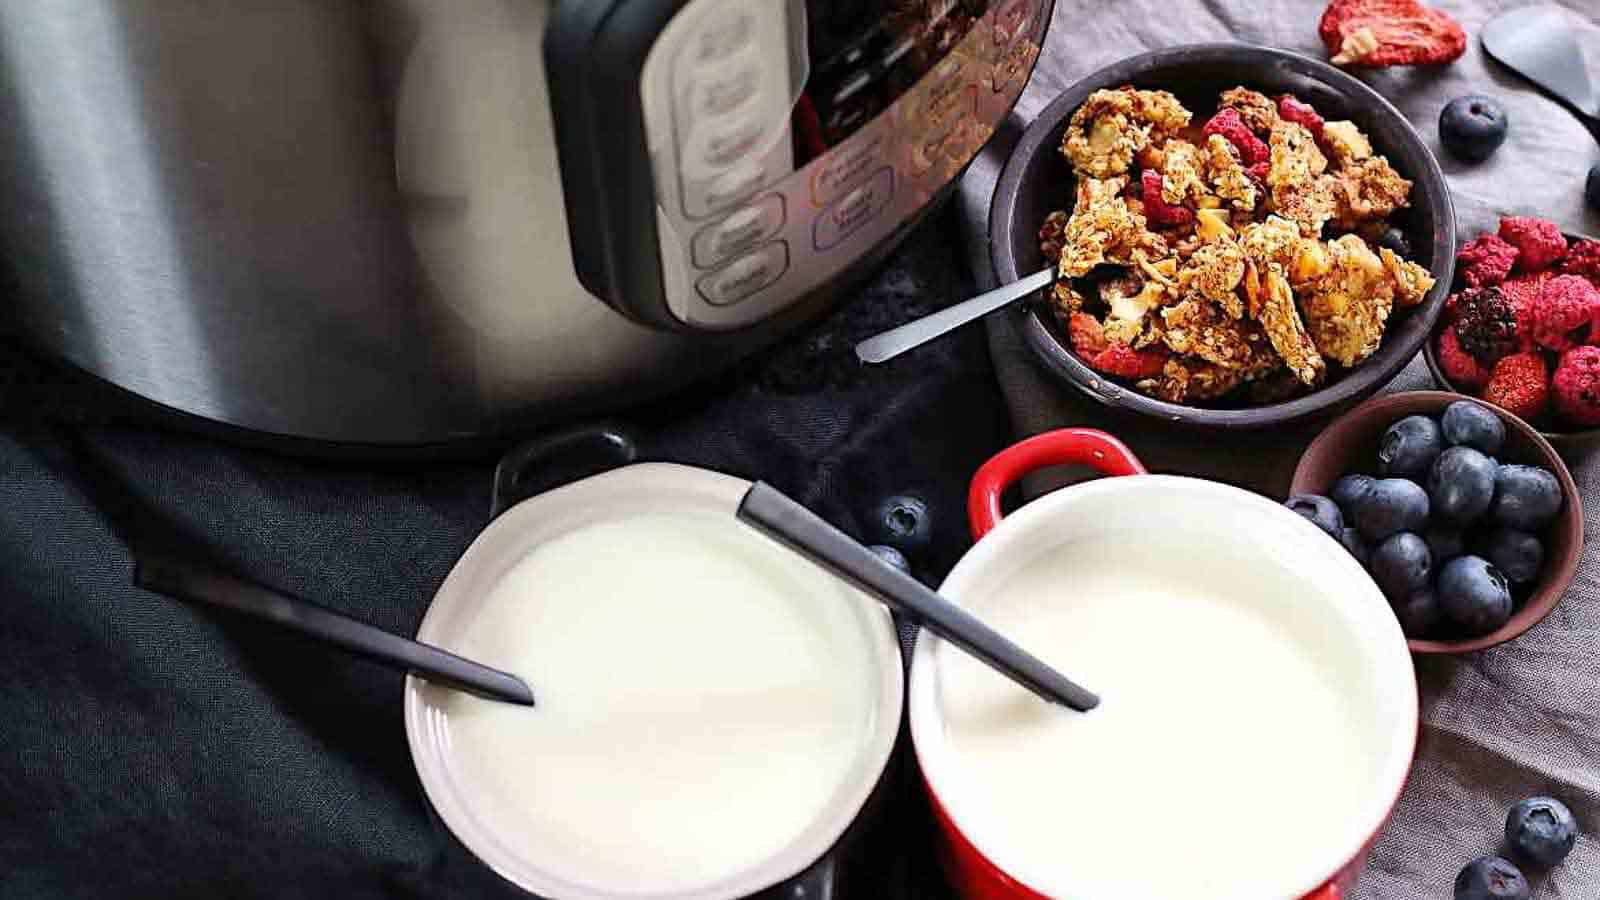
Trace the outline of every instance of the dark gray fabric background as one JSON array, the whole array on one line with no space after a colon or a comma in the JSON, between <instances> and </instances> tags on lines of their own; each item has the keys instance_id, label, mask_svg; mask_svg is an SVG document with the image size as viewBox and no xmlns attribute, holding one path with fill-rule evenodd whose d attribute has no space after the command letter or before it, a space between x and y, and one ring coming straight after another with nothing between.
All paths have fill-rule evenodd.
<instances>
[{"instance_id":1,"label":"dark gray fabric background","mask_svg":"<svg viewBox=\"0 0 1600 900\"><path fill-rule=\"evenodd\" d=\"M1563 604L1541 625L1513 644L1465 658L1417 658L1425 721L1419 758L1394 821L1373 854L1354 900L1417 900L1449 897L1451 880L1465 861L1496 848L1506 809L1526 794L1549 793L1565 799L1588 830L1567 863L1537 887L1537 898L1600 898L1600 789L1600 559L1591 550ZM1467 93L1488 93L1502 100L1511 112L1509 142L1487 164L1469 168L1439 153L1452 185L1463 238L1493 227L1499 214L1532 214L1552 219L1571 232L1600 234L1600 218L1583 208L1583 178L1600 154L1590 133L1555 103L1483 55L1475 35L1493 13L1522 4L1480 0L1436 3L1457 16L1474 39L1466 58L1441 70L1390 70L1362 76L1410 116L1437 153L1437 114L1448 99ZM1313 0L1232 3L1191 0L1059 0L1039 67L1019 106L1017 118L1025 123L1059 91L1100 66L1137 52L1184 43L1236 39L1325 56L1314 29L1324 3ZM1054 382L1037 366L1004 315L988 321L995 368L1017 427L1024 435L1070 424L1096 424L1128 440L1152 469L1219 479L1282 497L1311 428L1238 437L1197 435L1112 417ZM998 146L970 171L962 188L968 228L980 229L1002 154ZM1564 451L1585 497L1588 534L1600 534L1600 458L1582 446ZM1566 0L1592 73L1600 73L1600 27L1592 0ZM1386 391L1432 386L1420 356ZM982 281L993 282L981 256L973 261Z\"/></svg>"}]
</instances>

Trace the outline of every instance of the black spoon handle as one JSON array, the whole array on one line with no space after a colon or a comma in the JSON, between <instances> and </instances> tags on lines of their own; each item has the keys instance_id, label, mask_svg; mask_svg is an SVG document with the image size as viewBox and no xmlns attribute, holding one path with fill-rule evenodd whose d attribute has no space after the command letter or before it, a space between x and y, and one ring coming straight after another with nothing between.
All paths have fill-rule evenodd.
<instances>
[{"instance_id":1,"label":"black spoon handle","mask_svg":"<svg viewBox=\"0 0 1600 900\"><path fill-rule=\"evenodd\" d=\"M915 621L1045 699L1085 712L1099 704L1099 697L1075 683L953 603L880 559L876 554L771 486L759 481L750 488L739 506L738 517L908 616Z\"/></svg>"},{"instance_id":2,"label":"black spoon handle","mask_svg":"<svg viewBox=\"0 0 1600 900\"><path fill-rule=\"evenodd\" d=\"M529 706L535 705L530 688L517 676L476 663L432 646L404 638L312 604L236 578L196 562L158 553L141 553L138 558L134 582L142 588L188 602L214 605L261 619L343 649L376 662L411 673L429 681L491 699Z\"/></svg>"}]
</instances>

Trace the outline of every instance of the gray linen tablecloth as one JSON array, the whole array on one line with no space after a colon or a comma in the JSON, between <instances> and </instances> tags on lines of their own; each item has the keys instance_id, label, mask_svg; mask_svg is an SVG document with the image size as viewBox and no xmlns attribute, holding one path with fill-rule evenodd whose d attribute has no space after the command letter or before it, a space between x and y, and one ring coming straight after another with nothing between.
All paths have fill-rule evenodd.
<instances>
[{"instance_id":1,"label":"gray linen tablecloth","mask_svg":"<svg viewBox=\"0 0 1600 900\"><path fill-rule=\"evenodd\" d=\"M1453 876L1468 859L1498 849L1504 816L1511 803L1530 794L1549 793L1565 800L1588 831L1564 866L1536 882L1536 897L1600 899L1600 554L1588 552L1570 594L1547 620L1514 643L1466 658L1417 658L1425 725L1412 780L1355 893L1356 900L1418 900L1450 897ZM1591 133L1555 103L1485 56L1476 40L1480 25L1513 3L1439 2L1465 25L1474 40L1466 57L1443 70L1384 70L1361 76L1405 111L1437 151L1437 117L1445 101L1465 93L1486 93L1500 98L1510 111L1511 133L1507 143L1489 163L1470 168L1439 155L1452 184L1463 237L1491 228L1502 213L1534 214L1552 219L1571 232L1600 234L1600 219L1582 205L1583 177L1600 156ZM1317 0L1280 0L1260 3L1187 0L1124 0L1114 3L1059 0L1040 65L1018 108L1018 120L1027 121L1059 91L1102 65L1144 50L1200 41L1241 40L1325 56L1315 31L1323 4ZM1281 498L1309 431L1279 431L1251 436L1199 436L1115 420L1054 382L1038 368L1003 314L988 321L993 358L1018 431L1025 435L1076 423L1106 426L1128 441L1153 469L1227 480ZM1003 142L975 164L962 185L967 227L981 229ZM1588 533L1600 536L1600 452L1568 447L1568 460L1586 500ZM1592 0L1566 0L1595 77L1600 77L1600 6ZM1386 390L1405 390L1431 386L1419 357ZM994 279L973 240L980 279Z\"/></svg>"}]
</instances>

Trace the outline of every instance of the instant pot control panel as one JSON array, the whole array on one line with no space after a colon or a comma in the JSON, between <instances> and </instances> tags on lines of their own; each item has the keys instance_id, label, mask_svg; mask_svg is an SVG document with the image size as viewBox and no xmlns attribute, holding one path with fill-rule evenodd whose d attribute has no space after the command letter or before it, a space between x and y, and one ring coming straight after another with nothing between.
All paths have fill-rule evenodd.
<instances>
[{"instance_id":1,"label":"instant pot control panel","mask_svg":"<svg viewBox=\"0 0 1600 900\"><path fill-rule=\"evenodd\" d=\"M665 0L561 5L545 47L576 270L587 289L631 317L658 327L717 331L741 328L773 315L828 283L930 202L969 162L1013 105L1033 69L1051 0Z\"/></svg>"}]
</instances>

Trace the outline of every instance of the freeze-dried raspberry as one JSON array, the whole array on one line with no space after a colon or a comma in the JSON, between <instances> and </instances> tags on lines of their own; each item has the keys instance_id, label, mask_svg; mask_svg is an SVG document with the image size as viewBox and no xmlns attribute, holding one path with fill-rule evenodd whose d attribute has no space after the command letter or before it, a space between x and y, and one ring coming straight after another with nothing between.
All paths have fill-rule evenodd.
<instances>
[{"instance_id":1,"label":"freeze-dried raspberry","mask_svg":"<svg viewBox=\"0 0 1600 900\"><path fill-rule=\"evenodd\" d=\"M1543 355L1537 352L1527 352L1505 357L1494 366L1481 397L1525 419L1534 419L1543 411L1548 400L1550 385Z\"/></svg>"},{"instance_id":2,"label":"freeze-dried raspberry","mask_svg":"<svg viewBox=\"0 0 1600 900\"><path fill-rule=\"evenodd\" d=\"M1242 163L1247 167L1270 159L1269 147L1249 129L1236 109L1224 108L1216 113L1204 126L1203 131L1206 135L1219 134L1231 143L1239 153Z\"/></svg>"},{"instance_id":3,"label":"freeze-dried raspberry","mask_svg":"<svg viewBox=\"0 0 1600 900\"><path fill-rule=\"evenodd\" d=\"M1281 119L1297 123L1305 127L1319 142L1322 138L1325 122L1321 115L1312 107L1292 95L1285 94L1278 99L1278 112Z\"/></svg>"},{"instance_id":4,"label":"freeze-dried raspberry","mask_svg":"<svg viewBox=\"0 0 1600 900\"><path fill-rule=\"evenodd\" d=\"M1600 425L1600 347L1584 346L1569 351L1561 357L1552 381L1552 388L1557 411L1572 423L1587 426Z\"/></svg>"},{"instance_id":5,"label":"freeze-dried raspberry","mask_svg":"<svg viewBox=\"0 0 1600 900\"><path fill-rule=\"evenodd\" d=\"M1083 312L1076 312L1071 315L1069 322L1069 338L1073 349L1081 356L1086 358L1094 356L1104 351L1109 346L1100 321L1090 314Z\"/></svg>"},{"instance_id":6,"label":"freeze-dried raspberry","mask_svg":"<svg viewBox=\"0 0 1600 900\"><path fill-rule=\"evenodd\" d=\"M1456 314L1453 327L1463 349L1485 365L1491 365L1499 359L1519 349L1516 312L1512 304L1496 286L1468 289L1460 294L1455 304Z\"/></svg>"},{"instance_id":7,"label":"freeze-dried raspberry","mask_svg":"<svg viewBox=\"0 0 1600 900\"><path fill-rule=\"evenodd\" d=\"M1489 378L1489 370L1461 348L1455 329L1447 326L1440 332L1438 340L1438 360L1446 378L1451 382L1451 386L1459 390L1475 391L1483 386Z\"/></svg>"},{"instance_id":8,"label":"freeze-dried raspberry","mask_svg":"<svg viewBox=\"0 0 1600 900\"><path fill-rule=\"evenodd\" d=\"M1591 326L1600 315L1600 290L1580 276L1564 275L1551 278L1541 286L1531 306L1530 315L1532 329L1530 335L1541 347L1561 352L1587 342L1590 336Z\"/></svg>"},{"instance_id":9,"label":"freeze-dried raspberry","mask_svg":"<svg viewBox=\"0 0 1600 900\"><path fill-rule=\"evenodd\" d=\"M1476 287L1500 284L1510 273L1518 257L1517 248L1496 235L1484 234L1465 244L1458 253L1457 262L1466 284L1471 287Z\"/></svg>"},{"instance_id":10,"label":"freeze-dried raspberry","mask_svg":"<svg viewBox=\"0 0 1600 900\"><path fill-rule=\"evenodd\" d=\"M1441 11L1424 6L1416 0L1332 0L1319 22L1319 34L1334 64L1379 67L1401 65L1431 65L1451 62L1463 55L1467 45L1466 33L1459 23Z\"/></svg>"},{"instance_id":11,"label":"freeze-dried raspberry","mask_svg":"<svg viewBox=\"0 0 1600 900\"><path fill-rule=\"evenodd\" d=\"M1100 353L1085 361L1090 367L1105 374L1131 379L1152 377L1161 374L1169 355L1164 349L1136 350L1125 344L1113 343Z\"/></svg>"},{"instance_id":12,"label":"freeze-dried raspberry","mask_svg":"<svg viewBox=\"0 0 1600 900\"><path fill-rule=\"evenodd\" d=\"M1600 288L1600 241L1589 239L1582 239L1570 245L1566 258L1562 260L1558 267L1559 273L1583 276Z\"/></svg>"},{"instance_id":13,"label":"freeze-dried raspberry","mask_svg":"<svg viewBox=\"0 0 1600 900\"><path fill-rule=\"evenodd\" d=\"M1550 267L1567 254L1567 240L1558 227L1553 223L1533 217L1513 217L1501 218L1498 237L1517 247L1519 252L1516 263L1517 272L1539 272Z\"/></svg>"},{"instance_id":14,"label":"freeze-dried raspberry","mask_svg":"<svg viewBox=\"0 0 1600 900\"><path fill-rule=\"evenodd\" d=\"M1517 322L1517 331L1521 350L1531 350L1537 346L1532 337L1533 329L1533 312L1539 291L1552 275L1547 272L1533 275L1524 275L1509 279L1498 286L1502 294L1512 305Z\"/></svg>"},{"instance_id":15,"label":"freeze-dried raspberry","mask_svg":"<svg viewBox=\"0 0 1600 900\"><path fill-rule=\"evenodd\" d=\"M1194 213L1184 206L1168 204L1162 197L1162 174L1152 169L1145 169L1141 176L1141 190L1145 217L1152 228L1186 227L1194 223Z\"/></svg>"},{"instance_id":16,"label":"freeze-dried raspberry","mask_svg":"<svg viewBox=\"0 0 1600 900\"><path fill-rule=\"evenodd\" d=\"M1265 160L1246 167L1246 174L1254 182L1258 191L1266 193L1266 180L1270 170L1270 162Z\"/></svg>"}]
</instances>

